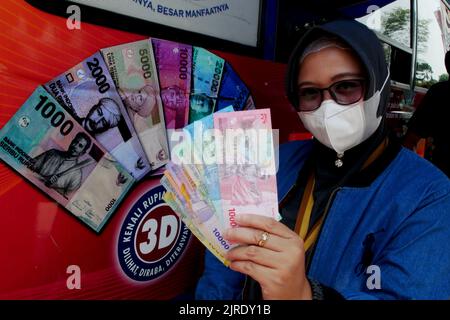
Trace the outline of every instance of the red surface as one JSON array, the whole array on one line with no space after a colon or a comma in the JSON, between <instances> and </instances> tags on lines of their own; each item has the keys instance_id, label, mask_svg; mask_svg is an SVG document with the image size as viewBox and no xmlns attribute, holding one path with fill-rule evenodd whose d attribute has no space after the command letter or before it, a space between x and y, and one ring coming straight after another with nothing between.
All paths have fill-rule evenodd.
<instances>
[{"instance_id":1,"label":"red surface","mask_svg":"<svg viewBox=\"0 0 450 320\"><path fill-rule=\"evenodd\" d=\"M6 166L0 162L0 219L1 223L0 250L2 255L0 267L0 299L169 299L184 293L194 285L201 269L201 256L204 248L192 237L186 249L175 266L162 277L148 282L140 283L131 280L124 275L117 261L117 237L127 209L140 194L153 186L155 181L143 182L128 197L106 226L101 234L97 235ZM42 12L19 0L1 0L0 9L0 128L4 125L39 84L45 83L101 48L143 39L142 36L82 23L82 30L67 30L65 19ZM284 95L284 65L220 52L215 52L229 61L250 88L258 107L268 107L272 108L273 126L281 129L280 141L288 140L290 134L300 131L300 123L296 114L290 107ZM66 285L67 275L66 270L69 265L78 265L81 269L81 290L69 290Z\"/></svg>"}]
</instances>

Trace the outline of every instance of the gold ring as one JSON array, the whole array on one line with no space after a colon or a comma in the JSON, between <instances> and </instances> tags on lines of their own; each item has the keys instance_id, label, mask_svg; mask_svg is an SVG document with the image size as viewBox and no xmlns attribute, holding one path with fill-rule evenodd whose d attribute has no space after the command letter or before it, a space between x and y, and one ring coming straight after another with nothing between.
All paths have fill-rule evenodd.
<instances>
[{"instance_id":1,"label":"gold ring","mask_svg":"<svg viewBox=\"0 0 450 320\"><path fill-rule=\"evenodd\" d=\"M263 232L261 235L260 239L257 244L260 247L264 247L265 244L269 238L269 234L267 232Z\"/></svg>"}]
</instances>

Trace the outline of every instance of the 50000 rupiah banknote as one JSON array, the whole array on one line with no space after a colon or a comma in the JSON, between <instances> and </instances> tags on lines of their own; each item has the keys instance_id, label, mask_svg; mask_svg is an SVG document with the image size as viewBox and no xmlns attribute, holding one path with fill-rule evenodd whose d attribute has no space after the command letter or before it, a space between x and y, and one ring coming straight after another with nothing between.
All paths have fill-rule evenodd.
<instances>
[{"instance_id":1,"label":"50000 rupiah banknote","mask_svg":"<svg viewBox=\"0 0 450 320\"><path fill-rule=\"evenodd\" d=\"M154 170L166 164L169 158L169 154L166 131L157 70L155 65L153 48L152 43L148 40L143 40L113 47L107 48L101 50L112 77L116 85L143 147L152 169Z\"/></svg>"},{"instance_id":2,"label":"50000 rupiah banknote","mask_svg":"<svg viewBox=\"0 0 450 320\"><path fill-rule=\"evenodd\" d=\"M246 109L255 109L255 107L248 88L240 78L238 74L236 73L228 62L226 62L224 68L216 110L217 111L229 106L232 105L235 111L240 111Z\"/></svg>"},{"instance_id":3,"label":"50000 rupiah banknote","mask_svg":"<svg viewBox=\"0 0 450 320\"><path fill-rule=\"evenodd\" d=\"M131 175L86 132L64 108L60 106L52 96L40 86L2 129L0 133L0 158L23 176L89 226L96 231L100 231L132 185L134 180Z\"/></svg>"},{"instance_id":4,"label":"50000 rupiah banknote","mask_svg":"<svg viewBox=\"0 0 450 320\"><path fill-rule=\"evenodd\" d=\"M152 38L153 49L155 54L155 60L158 71L161 91L161 95L163 102L166 125L167 129L179 129L184 127L188 123L189 109L189 97L191 89L191 72L192 46L164 40Z\"/></svg>"},{"instance_id":5,"label":"50000 rupiah banknote","mask_svg":"<svg viewBox=\"0 0 450 320\"><path fill-rule=\"evenodd\" d=\"M44 86L68 112L111 154L116 158L133 177L140 179L151 170L150 165L127 112L117 91L114 83L104 62L102 55L98 52L51 81Z\"/></svg>"}]
</instances>

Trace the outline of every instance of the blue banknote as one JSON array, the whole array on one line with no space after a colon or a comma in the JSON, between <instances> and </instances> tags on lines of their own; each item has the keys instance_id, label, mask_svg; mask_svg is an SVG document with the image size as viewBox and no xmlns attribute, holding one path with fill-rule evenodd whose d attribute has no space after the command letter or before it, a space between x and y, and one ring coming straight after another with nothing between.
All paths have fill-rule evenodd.
<instances>
[{"instance_id":1,"label":"blue banknote","mask_svg":"<svg viewBox=\"0 0 450 320\"><path fill-rule=\"evenodd\" d=\"M241 111L245 109L248 109L247 105L250 97L250 91L244 83L240 78L238 74L234 71L230 64L226 62L224 68L216 109L216 111L232 105L235 111Z\"/></svg>"}]
</instances>

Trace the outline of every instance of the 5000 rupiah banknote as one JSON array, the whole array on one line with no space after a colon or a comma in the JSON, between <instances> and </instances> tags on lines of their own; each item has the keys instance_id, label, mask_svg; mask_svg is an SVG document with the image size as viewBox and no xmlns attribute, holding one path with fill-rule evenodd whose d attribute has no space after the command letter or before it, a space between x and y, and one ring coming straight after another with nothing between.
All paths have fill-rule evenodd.
<instances>
[{"instance_id":1,"label":"5000 rupiah banknote","mask_svg":"<svg viewBox=\"0 0 450 320\"><path fill-rule=\"evenodd\" d=\"M155 65L153 48L152 43L148 40L143 40L113 47L107 48L101 50L112 77L116 85L143 147L152 169L154 170L164 165L168 162L169 154L166 131L157 70Z\"/></svg>"}]
</instances>

